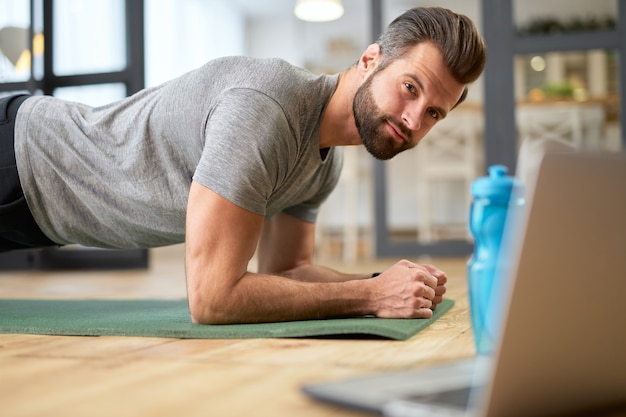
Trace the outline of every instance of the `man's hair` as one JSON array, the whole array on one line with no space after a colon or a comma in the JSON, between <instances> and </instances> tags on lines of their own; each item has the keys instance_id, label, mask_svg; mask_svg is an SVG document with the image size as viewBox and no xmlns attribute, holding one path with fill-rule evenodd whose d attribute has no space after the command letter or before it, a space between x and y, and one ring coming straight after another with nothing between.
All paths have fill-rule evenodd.
<instances>
[{"instance_id":1,"label":"man's hair","mask_svg":"<svg viewBox=\"0 0 626 417\"><path fill-rule=\"evenodd\" d=\"M383 68L403 56L414 46L423 42L432 42L440 51L443 57L444 63L456 81L466 85L476 80L484 69L486 58L486 48L484 40L473 23L468 17L440 7L416 7L407 11L392 21L376 42L380 47L382 59L381 64ZM466 87L460 99L455 106L461 103L467 95Z\"/></svg>"}]
</instances>

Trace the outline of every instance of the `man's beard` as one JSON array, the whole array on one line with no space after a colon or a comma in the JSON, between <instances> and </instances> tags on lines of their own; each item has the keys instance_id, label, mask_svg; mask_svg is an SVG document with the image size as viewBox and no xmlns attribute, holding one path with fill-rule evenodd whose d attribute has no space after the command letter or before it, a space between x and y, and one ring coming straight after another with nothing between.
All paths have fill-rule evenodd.
<instances>
[{"instance_id":1,"label":"man's beard","mask_svg":"<svg viewBox=\"0 0 626 417\"><path fill-rule=\"evenodd\" d=\"M355 95L353 102L353 114L358 132L367 151L376 158L380 160L387 160L410 147L407 142L402 146L398 146L396 141L385 129L385 125L387 121L391 121L394 126L401 130L406 137L410 139L410 132L397 121L390 116L383 114L375 103L371 88L372 82L377 73L374 73L360 86Z\"/></svg>"}]
</instances>

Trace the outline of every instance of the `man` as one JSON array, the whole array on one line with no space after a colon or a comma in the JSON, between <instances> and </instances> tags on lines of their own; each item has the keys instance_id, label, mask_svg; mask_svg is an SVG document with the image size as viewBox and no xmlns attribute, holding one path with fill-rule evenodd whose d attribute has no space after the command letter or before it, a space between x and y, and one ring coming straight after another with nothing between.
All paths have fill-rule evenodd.
<instances>
[{"instance_id":1,"label":"man","mask_svg":"<svg viewBox=\"0 0 626 417\"><path fill-rule=\"evenodd\" d=\"M355 65L340 74L316 76L279 60L259 60L240 57L221 58L165 84L142 91L121 101L97 109L48 97L14 97L1 101L6 122L2 132L4 174L0 191L0 249L8 249L77 243L89 246L117 248L151 247L186 242L186 276L192 321L210 324L276 321L372 314L380 317L429 318L445 292L446 275L433 266L400 261L376 277L343 274L312 264L316 211L337 183L342 163L339 146L363 144L375 158L386 159L416 146L432 126L465 98L467 86L483 72L486 47L471 20L442 8L415 8L397 18L375 44L369 46ZM250 272L246 266L257 251L260 271ZM15 136L13 156L13 120Z\"/></svg>"}]
</instances>

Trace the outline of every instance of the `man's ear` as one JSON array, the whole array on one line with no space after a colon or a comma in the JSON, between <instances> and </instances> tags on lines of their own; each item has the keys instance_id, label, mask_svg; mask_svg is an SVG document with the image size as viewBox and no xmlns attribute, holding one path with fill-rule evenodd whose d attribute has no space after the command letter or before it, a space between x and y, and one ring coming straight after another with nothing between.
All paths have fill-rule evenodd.
<instances>
[{"instance_id":1,"label":"man's ear","mask_svg":"<svg viewBox=\"0 0 626 417\"><path fill-rule=\"evenodd\" d=\"M361 56L358 62L358 68L361 73L365 75L371 72L377 65L380 59L381 54L380 51L380 47L377 43L373 43L368 46Z\"/></svg>"}]
</instances>

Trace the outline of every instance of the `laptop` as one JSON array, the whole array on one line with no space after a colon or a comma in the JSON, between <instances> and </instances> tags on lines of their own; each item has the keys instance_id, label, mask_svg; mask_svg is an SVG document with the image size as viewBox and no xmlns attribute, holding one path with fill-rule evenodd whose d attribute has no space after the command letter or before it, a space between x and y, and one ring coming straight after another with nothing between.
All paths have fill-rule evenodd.
<instances>
[{"instance_id":1,"label":"laptop","mask_svg":"<svg viewBox=\"0 0 626 417\"><path fill-rule=\"evenodd\" d=\"M508 284L505 291L499 340L492 355L432 367L304 386L304 393L321 401L394 417L441 416L532 416L577 413L626 405L626 154L547 152L541 156L533 184L529 184L524 213L513 225L507 224L510 245L506 252L509 266L502 276Z\"/></svg>"}]
</instances>

